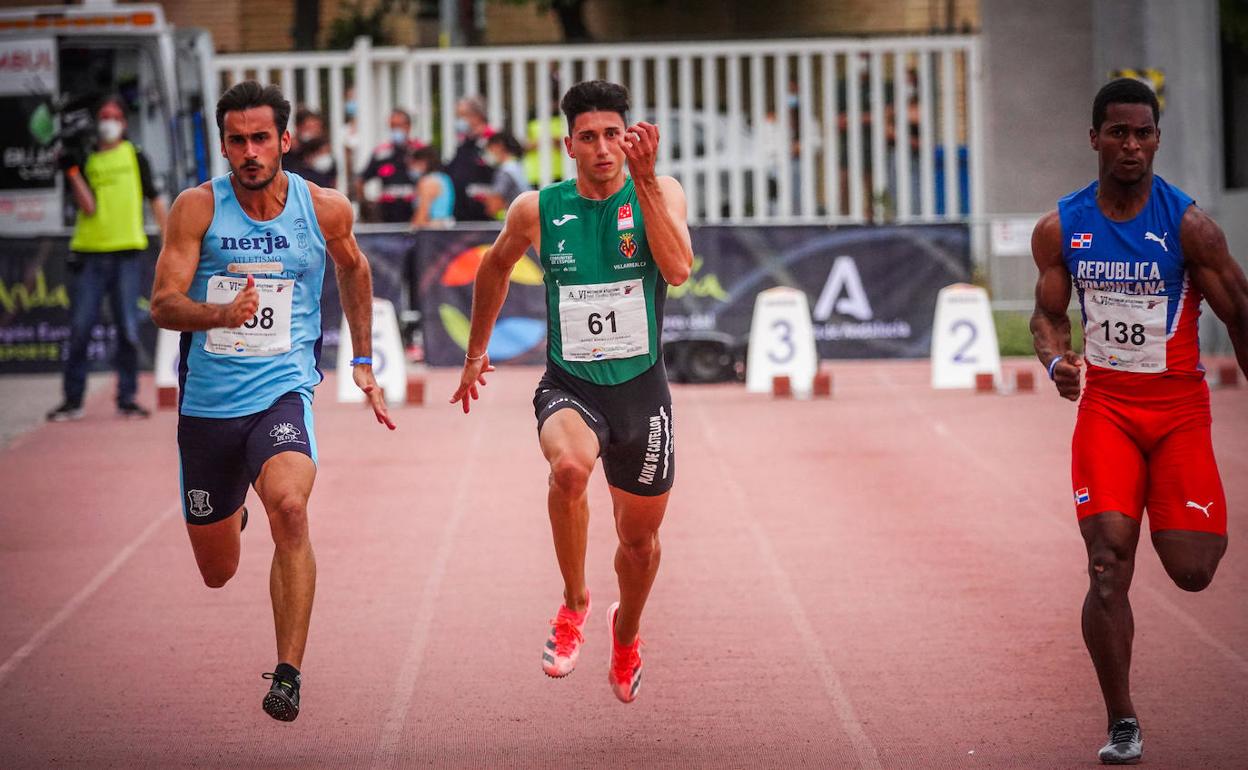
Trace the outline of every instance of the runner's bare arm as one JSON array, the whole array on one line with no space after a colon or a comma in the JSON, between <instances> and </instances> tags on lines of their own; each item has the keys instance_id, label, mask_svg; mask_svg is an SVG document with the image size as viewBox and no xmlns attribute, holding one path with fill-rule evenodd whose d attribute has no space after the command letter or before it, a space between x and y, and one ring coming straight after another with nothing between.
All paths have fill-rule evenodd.
<instances>
[{"instance_id":1,"label":"runner's bare arm","mask_svg":"<svg viewBox=\"0 0 1248 770\"><path fill-rule=\"evenodd\" d=\"M667 176L659 177L654 174L659 138L658 127L645 122L638 122L628 129L621 141L643 214L647 242L664 279L670 286L679 286L687 280L692 270L693 255L687 221L687 207L685 194L678 180Z\"/></svg>"},{"instance_id":2,"label":"runner's bare arm","mask_svg":"<svg viewBox=\"0 0 1248 770\"><path fill-rule=\"evenodd\" d=\"M328 254L333 261L339 289L340 302L350 330L353 357L372 357L372 286L371 271L367 259L360 249L353 232L353 214L350 203L341 193L309 183L317 220L325 240ZM353 382L367 395L378 422L394 431L395 427L388 413L383 392L376 382L371 364L352 365Z\"/></svg>"},{"instance_id":3,"label":"runner's bare arm","mask_svg":"<svg viewBox=\"0 0 1248 770\"><path fill-rule=\"evenodd\" d=\"M1182 221L1180 237L1184 256L1193 282L1208 302L1215 315L1225 324L1241 370L1248 376L1248 279L1230 254L1223 231L1211 217L1193 204L1186 212Z\"/></svg>"},{"instance_id":4,"label":"runner's bare arm","mask_svg":"<svg viewBox=\"0 0 1248 770\"><path fill-rule=\"evenodd\" d=\"M1063 260L1061 223L1057 211L1051 211L1039 220L1032 234L1032 252L1039 274L1035 292L1035 307L1030 324L1035 352L1043 365L1052 367L1052 376L1060 395L1075 402L1080 394L1080 378L1082 359L1071 349L1071 330L1068 309L1071 297L1071 276ZM1060 359L1053 365L1054 358Z\"/></svg>"},{"instance_id":5,"label":"runner's bare arm","mask_svg":"<svg viewBox=\"0 0 1248 770\"><path fill-rule=\"evenodd\" d=\"M461 402L465 415L470 411L470 401L480 397L476 386L487 384L483 375L493 370L486 354L489 339L507 293L511 271L530 245L537 246L540 238L539 213L539 194L534 190L519 195L509 208L503 227L493 245L487 250L478 269L474 285L471 325L465 361L460 383L449 403Z\"/></svg>"},{"instance_id":6,"label":"runner's bare arm","mask_svg":"<svg viewBox=\"0 0 1248 770\"><path fill-rule=\"evenodd\" d=\"M236 328L256 314L259 304L259 295L250 276L247 288L239 292L231 303L222 304L192 301L187 293L198 267L202 241L213 218L213 197L210 182L180 193L169 214L156 267L151 302L151 317L156 326L177 331L198 331L216 328Z\"/></svg>"}]
</instances>

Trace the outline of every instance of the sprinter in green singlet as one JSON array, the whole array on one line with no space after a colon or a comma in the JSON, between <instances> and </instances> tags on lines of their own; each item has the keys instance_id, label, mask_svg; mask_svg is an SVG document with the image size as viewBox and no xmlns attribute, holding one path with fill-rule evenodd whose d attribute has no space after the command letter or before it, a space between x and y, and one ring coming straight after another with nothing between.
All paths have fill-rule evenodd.
<instances>
[{"instance_id":1,"label":"sprinter in green singlet","mask_svg":"<svg viewBox=\"0 0 1248 770\"><path fill-rule=\"evenodd\" d=\"M673 178L655 176L659 129L645 121L628 126L629 94L621 85L592 80L572 86L560 103L568 124L567 154L576 163L577 177L520 196L510 205L502 232L482 260L475 283L470 337L460 385L451 399L467 413L489 371L488 342L506 293L511 270L531 244L544 269L548 311L548 365L534 398L540 446L550 466L548 505L557 558L564 582L564 597L542 652L542 669L551 677L567 676L576 665L591 604L584 572L588 524L587 481L599 456L610 488L619 543L615 560L621 598L607 610L613 645L608 678L615 696L627 704L636 698L641 680L639 621L659 564L659 530L674 477L671 400L661 354L660 333L667 285L680 285L689 277L693 259L682 186Z\"/></svg>"}]
</instances>

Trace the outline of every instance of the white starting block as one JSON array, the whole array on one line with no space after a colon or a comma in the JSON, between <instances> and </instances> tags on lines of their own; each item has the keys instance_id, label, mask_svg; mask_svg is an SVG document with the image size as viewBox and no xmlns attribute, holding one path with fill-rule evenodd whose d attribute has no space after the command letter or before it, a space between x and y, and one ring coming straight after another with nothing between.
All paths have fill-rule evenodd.
<instances>
[{"instance_id":1,"label":"white starting block","mask_svg":"<svg viewBox=\"0 0 1248 770\"><path fill-rule=\"evenodd\" d=\"M976 388L976 375L991 375L993 382L1001 382L1001 368L998 344L988 296L984 288L968 284L954 284L944 287L938 294L933 329L931 353L932 387L937 389L954 388Z\"/></svg>"},{"instance_id":2,"label":"white starting block","mask_svg":"<svg viewBox=\"0 0 1248 770\"><path fill-rule=\"evenodd\" d=\"M786 377L792 394L799 397L810 397L818 365L818 360L809 306L806 295L802 290L788 287L776 287L759 293L755 303L749 339L746 385L747 393L772 393L775 377Z\"/></svg>"},{"instance_id":3,"label":"white starting block","mask_svg":"<svg viewBox=\"0 0 1248 770\"><path fill-rule=\"evenodd\" d=\"M373 302L372 337L373 375L382 388L387 402L393 404L403 404L407 396L407 384L406 363L396 311L390 301L374 297ZM340 334L336 372L338 381L337 401L347 403L358 403L365 401L365 395L354 383L350 361L353 355L349 326L344 312Z\"/></svg>"},{"instance_id":4,"label":"white starting block","mask_svg":"<svg viewBox=\"0 0 1248 770\"><path fill-rule=\"evenodd\" d=\"M157 391L157 408L162 409L172 409L177 407L179 383L178 371L180 364L180 343L181 333L163 328L158 330L154 368L154 378Z\"/></svg>"}]
</instances>

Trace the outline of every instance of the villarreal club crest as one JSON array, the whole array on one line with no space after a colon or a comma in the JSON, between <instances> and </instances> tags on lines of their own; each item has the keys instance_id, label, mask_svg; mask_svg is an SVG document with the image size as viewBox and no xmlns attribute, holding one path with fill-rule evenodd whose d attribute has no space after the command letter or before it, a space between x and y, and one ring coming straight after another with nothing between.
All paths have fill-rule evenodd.
<instances>
[{"instance_id":1,"label":"villarreal club crest","mask_svg":"<svg viewBox=\"0 0 1248 770\"><path fill-rule=\"evenodd\" d=\"M620 243L619 244L619 253L626 258L631 258L636 254L638 246L633 233L628 232L619 234Z\"/></svg>"}]
</instances>

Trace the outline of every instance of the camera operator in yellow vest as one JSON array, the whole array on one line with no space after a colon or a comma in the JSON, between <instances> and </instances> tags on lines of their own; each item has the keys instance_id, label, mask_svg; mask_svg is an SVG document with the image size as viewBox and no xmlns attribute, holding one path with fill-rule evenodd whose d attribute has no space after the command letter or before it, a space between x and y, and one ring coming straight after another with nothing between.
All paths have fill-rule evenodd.
<instances>
[{"instance_id":1,"label":"camera operator in yellow vest","mask_svg":"<svg viewBox=\"0 0 1248 770\"><path fill-rule=\"evenodd\" d=\"M80 419L89 364L88 351L104 297L108 296L116 330L117 410L122 417L148 417L148 411L136 403L139 350L139 292L143 255L149 243L144 228L143 200L149 200L155 221L163 233L167 212L166 205L154 182L148 160L125 136L127 126L124 104L113 96L102 102L96 113L98 142L80 166L71 159L66 162L66 180L79 213L70 245L71 324L67 358L65 363L63 403L46 416L51 422Z\"/></svg>"}]
</instances>

